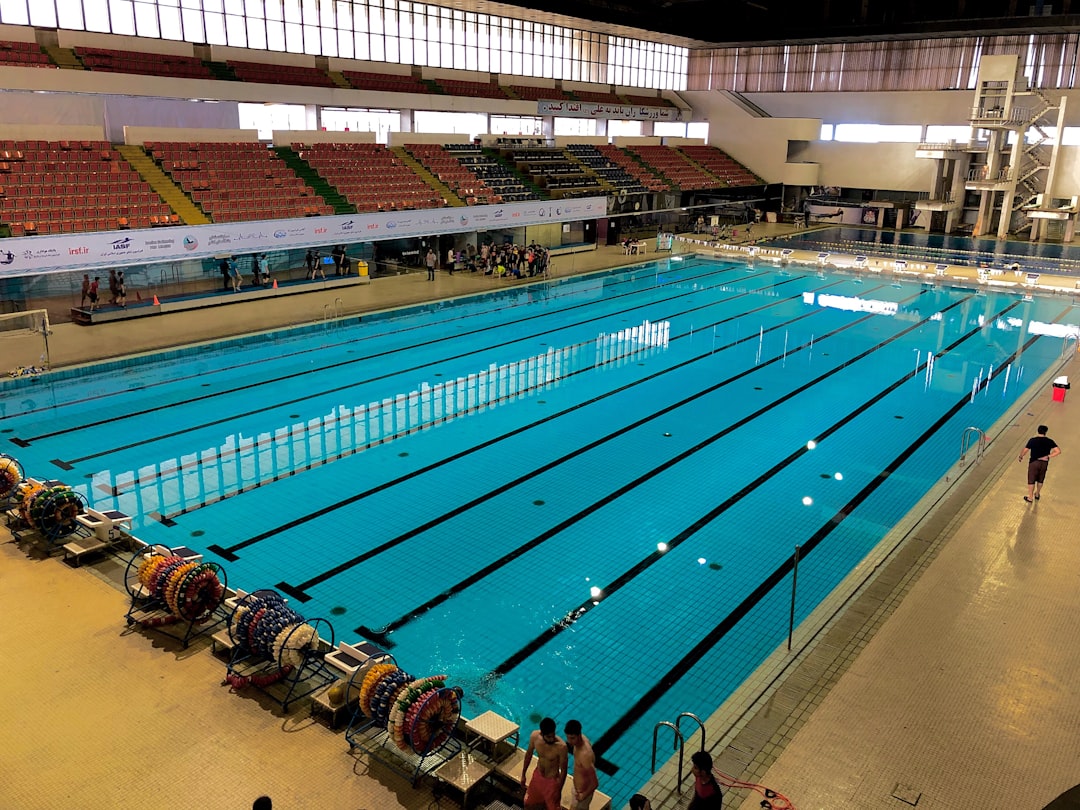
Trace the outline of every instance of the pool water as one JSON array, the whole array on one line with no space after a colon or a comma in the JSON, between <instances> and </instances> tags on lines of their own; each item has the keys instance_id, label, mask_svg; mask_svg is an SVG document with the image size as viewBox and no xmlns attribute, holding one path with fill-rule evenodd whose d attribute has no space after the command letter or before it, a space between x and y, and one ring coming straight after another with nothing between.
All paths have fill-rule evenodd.
<instances>
[{"instance_id":1,"label":"pool water","mask_svg":"<svg viewBox=\"0 0 1080 810\"><path fill-rule=\"evenodd\" d=\"M43 377L5 391L5 437L30 476L65 480L96 506L136 514L135 533L145 542L196 547L226 568L231 587L279 589L304 616L328 619L340 641L366 637L391 648L402 667L417 676L445 672L466 690L466 714L493 709L531 730L542 716L580 720L603 761L600 787L620 805L649 777L652 727L687 710L705 718L787 637L793 547L801 545L796 621L806 616L956 462L965 427L988 428L1017 405L1026 388L1062 359L1063 342L1076 336L1080 315L1067 301L687 257L309 328L235 340Z\"/></svg>"},{"instance_id":2,"label":"pool water","mask_svg":"<svg viewBox=\"0 0 1080 810\"><path fill-rule=\"evenodd\" d=\"M769 243L777 246L816 250L839 250L849 253L869 253L916 260L974 266L982 263L1001 270L1017 263L1024 272L1051 272L1059 275L1080 274L1080 245L968 237L911 231L899 231L848 226L835 226L794 233Z\"/></svg>"}]
</instances>

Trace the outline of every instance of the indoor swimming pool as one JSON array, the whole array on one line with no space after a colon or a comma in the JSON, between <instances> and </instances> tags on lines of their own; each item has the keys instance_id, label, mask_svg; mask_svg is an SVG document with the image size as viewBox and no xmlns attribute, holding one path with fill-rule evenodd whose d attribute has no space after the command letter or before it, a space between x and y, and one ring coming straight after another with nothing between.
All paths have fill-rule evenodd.
<instances>
[{"instance_id":1,"label":"indoor swimming pool","mask_svg":"<svg viewBox=\"0 0 1080 810\"><path fill-rule=\"evenodd\" d=\"M340 641L367 638L390 648L403 668L419 675L442 672L465 689L465 715L492 709L530 729L544 716L578 718L602 759L601 788L620 806L649 777L653 727L688 710L706 719L787 638L794 547L801 546L795 622L807 616L957 462L965 428L988 430L1019 406L1077 337L1080 313L1067 299L944 286L871 274L862 277L690 256L299 329L230 340L11 383L4 390L3 444L33 478L56 478L77 488L95 508L116 508L135 516L134 533L145 542L194 548L225 567L231 587L278 589L304 616L326 618Z\"/></svg>"}]
</instances>

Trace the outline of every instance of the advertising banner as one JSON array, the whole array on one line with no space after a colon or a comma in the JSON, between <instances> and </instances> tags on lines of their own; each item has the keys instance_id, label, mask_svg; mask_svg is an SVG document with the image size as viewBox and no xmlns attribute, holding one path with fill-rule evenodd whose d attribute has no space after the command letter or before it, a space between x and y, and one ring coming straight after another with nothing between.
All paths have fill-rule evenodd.
<instances>
[{"instance_id":1,"label":"advertising banner","mask_svg":"<svg viewBox=\"0 0 1080 810\"><path fill-rule=\"evenodd\" d=\"M606 215L606 197L597 197L554 201L534 201L496 205L415 210L367 214L325 216L283 220L266 220L204 225L25 237L0 239L0 277L8 277L207 258L215 256L308 247L340 242L367 242L502 228L515 228L546 223L593 219Z\"/></svg>"},{"instance_id":2,"label":"advertising banner","mask_svg":"<svg viewBox=\"0 0 1080 810\"><path fill-rule=\"evenodd\" d=\"M569 101L538 101L538 114L565 117L639 120L680 121L680 110L673 107L654 107Z\"/></svg>"}]
</instances>

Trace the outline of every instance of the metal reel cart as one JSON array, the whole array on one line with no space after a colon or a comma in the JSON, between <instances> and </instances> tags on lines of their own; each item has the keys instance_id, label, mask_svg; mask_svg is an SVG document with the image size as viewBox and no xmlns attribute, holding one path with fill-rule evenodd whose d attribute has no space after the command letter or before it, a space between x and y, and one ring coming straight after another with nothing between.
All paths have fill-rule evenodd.
<instances>
[{"instance_id":1,"label":"metal reel cart","mask_svg":"<svg viewBox=\"0 0 1080 810\"><path fill-rule=\"evenodd\" d=\"M235 606L228 619L229 640L232 646L225 680L234 690L252 685L271 695L270 687L281 684L285 694L278 698L284 711L296 700L323 688L336 679L324 660L334 644L334 629L327 620L320 618L307 619L288 607L284 598L277 591L262 589L245 595L235 600Z\"/></svg>"},{"instance_id":2,"label":"metal reel cart","mask_svg":"<svg viewBox=\"0 0 1080 810\"><path fill-rule=\"evenodd\" d=\"M154 544L132 555L125 572L125 587L131 599L125 619L127 624L158 629L176 625L184 629L180 635L169 633L179 639L186 648L195 634L207 632L223 620L219 610L225 598L227 581L224 569L215 562L202 562L202 556L185 547L174 549Z\"/></svg>"}]
</instances>

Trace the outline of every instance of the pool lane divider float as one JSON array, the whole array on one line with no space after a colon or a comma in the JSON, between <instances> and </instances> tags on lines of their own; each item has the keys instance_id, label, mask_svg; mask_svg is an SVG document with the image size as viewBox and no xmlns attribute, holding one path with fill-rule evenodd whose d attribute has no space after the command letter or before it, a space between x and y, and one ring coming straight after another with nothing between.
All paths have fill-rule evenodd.
<instances>
[{"instance_id":1,"label":"pool lane divider float","mask_svg":"<svg viewBox=\"0 0 1080 810\"><path fill-rule=\"evenodd\" d=\"M25 478L25 474L23 468L17 459L7 454L0 454L0 502L8 509L16 495L18 488Z\"/></svg>"},{"instance_id":2,"label":"pool lane divider float","mask_svg":"<svg viewBox=\"0 0 1080 810\"><path fill-rule=\"evenodd\" d=\"M251 685L265 691L276 684L283 683L286 691L278 700L286 712L290 703L325 687L336 679L324 661L327 650L334 648L334 631L329 622L320 618L307 619L287 605L286 600L276 591L265 589L244 594L228 601L232 609L226 620L231 651L223 684L238 692Z\"/></svg>"},{"instance_id":3,"label":"pool lane divider float","mask_svg":"<svg viewBox=\"0 0 1080 810\"><path fill-rule=\"evenodd\" d=\"M21 473L18 462L10 457L0 457L0 493L7 489L6 504L18 511L16 525L12 526L12 534L16 539L24 540L23 531L27 529L34 531L46 542L50 553L59 547L59 542L77 531L80 525L75 518L86 513L86 502L84 497L67 485L57 481L37 481L33 479L19 480L11 490L8 482Z\"/></svg>"},{"instance_id":4,"label":"pool lane divider float","mask_svg":"<svg viewBox=\"0 0 1080 810\"><path fill-rule=\"evenodd\" d=\"M414 787L422 774L431 772L462 750L461 743L453 736L461 715L462 688L446 686L447 675L443 674L417 678L398 667L392 656L386 653L371 658L369 663L352 674L345 695L357 694L357 703L345 735L351 751L359 748L407 776Z\"/></svg>"},{"instance_id":5,"label":"pool lane divider float","mask_svg":"<svg viewBox=\"0 0 1080 810\"><path fill-rule=\"evenodd\" d=\"M132 602L125 617L128 625L159 629L172 625L184 625L183 633L179 637L185 649L194 635L204 632L223 621L219 611L225 597L227 580L224 569L216 563L202 561L201 555L194 554L183 556L164 546L152 546L142 552L134 554L128 564L124 582Z\"/></svg>"},{"instance_id":6,"label":"pool lane divider float","mask_svg":"<svg viewBox=\"0 0 1080 810\"><path fill-rule=\"evenodd\" d=\"M335 649L333 627L323 618L308 619L289 607L284 597L273 589L238 594L227 600L227 580L224 568L190 549L148 544L131 555L123 580L131 602L125 618L128 625L156 629L184 626L178 638L186 649L193 636L225 622L231 649L224 684L236 692L251 686L264 690L282 682L287 688L280 705L287 712L290 702L326 688L332 703L348 704L355 697L355 709L345 735L351 750L361 748L408 776L415 787L420 776L437 768L463 749L455 734L461 715L463 689L447 686L445 673L417 678L398 667L393 655L368 644L344 649L365 650L366 660L354 661L347 681L328 669L325 658ZM77 517L86 513L86 499L62 482L27 479L18 460L0 453L0 501L15 519L54 544L79 528ZM399 756L383 755L393 749Z\"/></svg>"}]
</instances>

